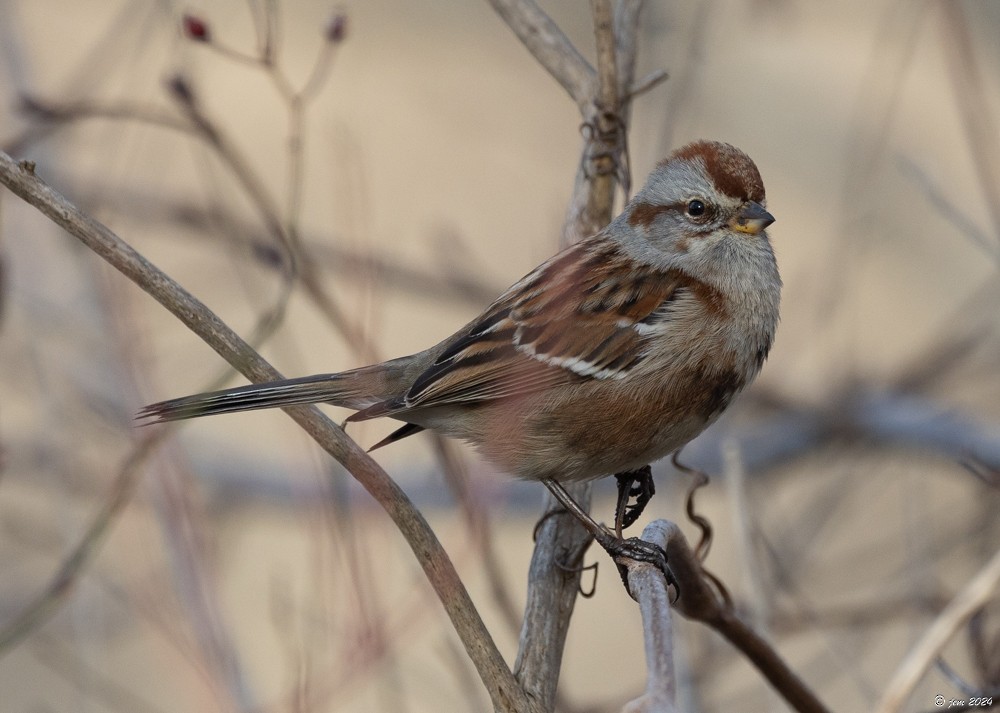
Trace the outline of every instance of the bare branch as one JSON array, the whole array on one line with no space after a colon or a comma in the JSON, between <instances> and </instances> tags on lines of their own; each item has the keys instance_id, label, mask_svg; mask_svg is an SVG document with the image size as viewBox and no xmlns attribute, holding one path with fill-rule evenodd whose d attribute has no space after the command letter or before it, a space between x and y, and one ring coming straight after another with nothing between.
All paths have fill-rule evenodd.
<instances>
[{"instance_id":1,"label":"bare branch","mask_svg":"<svg viewBox=\"0 0 1000 713\"><path fill-rule=\"evenodd\" d=\"M616 184L620 181L628 194L630 181L626 139L628 119L628 105L633 83L641 0L619 0L613 7L612 0L592 0L598 64L597 74L588 79L586 95L571 90L584 118L584 147L563 232L563 243L570 243L599 231L610 221L613 215ZM529 580L529 596L515 671L529 693L536 696L547 710L551 709L568 624L580 579L579 572L566 573L566 566L578 567L589 540L575 523L561 524L567 518L549 518L540 529ZM590 491L587 484L572 485L571 496L589 509ZM540 34L540 29L514 29L530 49L530 38ZM523 12L535 6L525 1L516 5Z\"/></svg>"},{"instance_id":2,"label":"bare branch","mask_svg":"<svg viewBox=\"0 0 1000 713\"><path fill-rule=\"evenodd\" d=\"M790 706L800 713L828 713L827 709L804 683L788 666L772 646L739 618L735 611L724 604L716 592L711 588L699 561L691 549L679 528L673 523L661 521L666 537L666 551L670 568L677 582L680 594L674 608L687 618L703 622L717 631L746 656Z\"/></svg>"},{"instance_id":3,"label":"bare branch","mask_svg":"<svg viewBox=\"0 0 1000 713\"><path fill-rule=\"evenodd\" d=\"M619 140L623 138L626 131L619 113L621 106L618 88L617 41L611 0L592 0L598 64L598 80L594 103L596 111L586 116L593 141L588 142L592 150L586 160L590 174L590 185L586 215L589 221L591 232L596 232L612 219L618 164L621 157Z\"/></svg>"},{"instance_id":4,"label":"bare branch","mask_svg":"<svg viewBox=\"0 0 1000 713\"><path fill-rule=\"evenodd\" d=\"M0 657L8 653L29 634L47 622L74 589L79 574L99 551L104 536L131 499L139 479L140 469L153 449L160 444L169 430L164 429L146 436L129 455L119 470L109 495L73 551L65 559L43 592L0 629Z\"/></svg>"},{"instance_id":5,"label":"bare branch","mask_svg":"<svg viewBox=\"0 0 1000 713\"><path fill-rule=\"evenodd\" d=\"M315 407L293 407L285 410L320 446L340 462L385 509L406 539L442 603L488 691L497 711L539 711L538 707L523 691L507 667L446 553L425 520L391 478L355 442ZM225 359L254 382L281 378L280 374L211 311L102 224L85 214L35 176L32 164L20 164L0 151L0 182L63 228L157 300Z\"/></svg>"},{"instance_id":6,"label":"bare branch","mask_svg":"<svg viewBox=\"0 0 1000 713\"><path fill-rule=\"evenodd\" d=\"M593 539L576 520L563 511L549 512L557 507L550 496L546 496L546 518L536 531L536 543L528 574L528 594L514 669L515 674L527 693L535 698L546 712L553 710L558 679L570 620L579 591L583 557ZM590 485L575 484L567 487L573 498L587 510L590 505Z\"/></svg>"},{"instance_id":7,"label":"bare branch","mask_svg":"<svg viewBox=\"0 0 1000 713\"><path fill-rule=\"evenodd\" d=\"M901 156L897 162L902 172L910 176L942 217L946 219L959 233L963 237L980 249L994 262L1000 263L1000 246L985 231L981 230L969 216L967 210L961 208L947 196L931 175L914 160L906 156Z\"/></svg>"},{"instance_id":8,"label":"bare branch","mask_svg":"<svg viewBox=\"0 0 1000 713\"><path fill-rule=\"evenodd\" d=\"M303 258L297 227L296 211L301 175L301 126L295 122L301 122L301 114L294 110L290 143L298 148L291 151L290 170L289 214L287 225L282 219L275 200L267 190L262 179L252 169L249 161L236 145L201 108L183 77L176 76L170 84L174 98L196 128L196 134L210 145L239 182L253 204L257 207L268 230L272 234L286 256L288 263L282 265L285 275L285 288L289 290L296 277L314 304L343 336L348 344L354 346L363 357L375 362L375 348L365 333L340 306L325 287L320 275L311 261ZM276 77L284 76L275 72Z\"/></svg>"},{"instance_id":9,"label":"bare branch","mask_svg":"<svg viewBox=\"0 0 1000 713\"><path fill-rule=\"evenodd\" d=\"M982 569L978 572L944 609L901 663L887 687L875 713L894 713L900 710L919 681L957 630L977 611L995 596L1000 584L1000 550L998 550Z\"/></svg>"},{"instance_id":10,"label":"bare branch","mask_svg":"<svg viewBox=\"0 0 1000 713\"><path fill-rule=\"evenodd\" d=\"M595 71L551 18L532 0L488 0L495 10L537 60L564 88L584 114L592 101Z\"/></svg>"},{"instance_id":11,"label":"bare branch","mask_svg":"<svg viewBox=\"0 0 1000 713\"><path fill-rule=\"evenodd\" d=\"M563 231L563 243L571 243L597 233L609 222L613 214L616 180L629 194L631 182L627 146L627 131L629 119L627 95L620 93L619 85L631 85L634 62L635 39L622 37L627 32L637 32L639 2L619 0L618 14L613 13L609 0L592 0L595 20L595 35L600 71L592 99L583 109L583 131L585 143ZM620 42L628 49L619 51L616 44ZM621 10L624 3L632 10Z\"/></svg>"},{"instance_id":12,"label":"bare branch","mask_svg":"<svg viewBox=\"0 0 1000 713\"><path fill-rule=\"evenodd\" d=\"M945 35L945 47L947 66L950 72L958 106L961 112L972 157L979 179L987 198L987 207L990 212L993 225L994 240L1000 239L1000 171L997 166L1000 161L1000 143L997 139L997 126L992 116L991 105L985 100L984 93L986 87L974 54L974 44L970 35L962 6L955 3L942 3L939 7L944 16L941 28Z\"/></svg>"},{"instance_id":13,"label":"bare branch","mask_svg":"<svg viewBox=\"0 0 1000 713\"><path fill-rule=\"evenodd\" d=\"M845 432L863 434L869 442L915 447L957 460L974 459L989 468L1000 469L1000 439L996 422L943 408L936 400L888 391L847 389L828 399L829 407L822 410L789 402L780 398L764 398L762 390L745 398L744 406L754 403L774 409L775 413L748 427L735 428L732 433L739 438L743 460L748 471L754 473L801 456L820 445L842 437ZM705 470L718 471L723 467L719 457L721 441L728 434L722 429L718 429L686 447L685 456Z\"/></svg>"},{"instance_id":14,"label":"bare branch","mask_svg":"<svg viewBox=\"0 0 1000 713\"><path fill-rule=\"evenodd\" d=\"M171 94L186 117L181 120L157 108L133 104L102 104L87 102L62 106L30 97L25 99L25 107L56 125L88 118L100 118L110 120L131 120L192 134L209 145L236 179L260 214L268 234L272 236L280 253L285 259L275 263L282 271L282 297L278 300L271 319L261 320L265 331L282 316L285 302L296 278L305 289L307 295L336 329L364 356L374 361L375 347L361 328L356 325L329 293L309 256L304 256L298 229L297 216L301 174L301 106L292 111L290 174L289 208L287 221L283 220L276 201L267 189L261 177L254 172L247 157L216 123L202 110L192 89L185 78L176 75L169 83ZM13 145L21 146L34 139L41 130L33 130L17 138ZM281 76L275 69L274 76Z\"/></svg>"},{"instance_id":15,"label":"bare branch","mask_svg":"<svg viewBox=\"0 0 1000 713\"><path fill-rule=\"evenodd\" d=\"M619 38L616 36L613 10L610 0L592 0L592 10L594 18L595 42L597 51L598 79L596 99L600 106L611 113L617 110L619 102L618 63ZM634 37L630 44L634 45Z\"/></svg>"},{"instance_id":16,"label":"bare branch","mask_svg":"<svg viewBox=\"0 0 1000 713\"><path fill-rule=\"evenodd\" d=\"M617 93L623 105L627 105L633 93L633 83L638 52L639 19L643 4L643 0L619 0L615 8L614 27L617 86Z\"/></svg>"},{"instance_id":17,"label":"bare branch","mask_svg":"<svg viewBox=\"0 0 1000 713\"><path fill-rule=\"evenodd\" d=\"M645 650L648 674L646 688L642 696L630 702L623 708L622 713L674 713L678 710L676 706L676 680L673 653L673 626L669 592L666 581L660 568L652 564L636 562L629 565L628 581L630 590L638 603L643 623ZM652 521L643 531L642 539L666 549L670 532L668 522L661 520Z\"/></svg>"},{"instance_id":18,"label":"bare branch","mask_svg":"<svg viewBox=\"0 0 1000 713\"><path fill-rule=\"evenodd\" d=\"M286 267L291 273L295 273L295 251L283 226L277 202L262 180L252 168L248 158L208 116L202 109L188 80L181 75L176 75L168 81L169 93L191 124L195 133L212 147L227 166L259 213L268 230L286 253L289 263Z\"/></svg>"},{"instance_id":19,"label":"bare branch","mask_svg":"<svg viewBox=\"0 0 1000 713\"><path fill-rule=\"evenodd\" d=\"M669 74L664 70L660 69L651 72L633 83L628 92L628 99L633 99L651 90L669 78Z\"/></svg>"},{"instance_id":20,"label":"bare branch","mask_svg":"<svg viewBox=\"0 0 1000 713\"><path fill-rule=\"evenodd\" d=\"M553 709L566 636L575 601L579 591L582 558L590 542L590 537L576 521L568 517L548 517L538 530L536 545L529 572L529 590L515 671L526 691L548 711ZM610 0L594 0L595 39L598 49L600 83L595 83L593 70L588 67L588 81L576 88L586 93L571 93L577 101L585 120L585 143L563 232L563 242L572 241L600 230L611 220L619 155L626 126L617 113L620 104L615 52L616 39ZM528 0L513 4L491 0L503 16L500 6L518 9L519 22L532 21L538 25L514 30L531 49L529 38L562 32ZM565 486L573 499L589 511L590 483L576 483ZM547 509L556 505L548 494L545 501ZM576 51L566 42L562 52ZM538 58L548 68L545 59Z\"/></svg>"}]
</instances>

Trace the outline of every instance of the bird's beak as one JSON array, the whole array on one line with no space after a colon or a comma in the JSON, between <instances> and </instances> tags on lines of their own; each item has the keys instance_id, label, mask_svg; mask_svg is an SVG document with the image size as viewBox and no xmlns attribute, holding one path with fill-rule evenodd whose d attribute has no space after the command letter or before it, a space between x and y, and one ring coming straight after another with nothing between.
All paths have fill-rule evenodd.
<instances>
[{"instance_id":1,"label":"bird's beak","mask_svg":"<svg viewBox=\"0 0 1000 713\"><path fill-rule=\"evenodd\" d=\"M760 233L768 226L774 222L775 218L762 206L758 203L750 200L740 211L738 214L729 221L730 228L735 231L752 235L756 235Z\"/></svg>"}]
</instances>

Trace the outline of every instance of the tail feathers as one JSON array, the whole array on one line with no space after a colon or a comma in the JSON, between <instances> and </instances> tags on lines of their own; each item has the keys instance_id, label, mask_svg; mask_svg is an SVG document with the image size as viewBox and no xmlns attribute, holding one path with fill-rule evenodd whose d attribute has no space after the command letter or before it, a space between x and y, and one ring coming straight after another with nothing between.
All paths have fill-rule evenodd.
<instances>
[{"instance_id":1,"label":"tail feathers","mask_svg":"<svg viewBox=\"0 0 1000 713\"><path fill-rule=\"evenodd\" d=\"M323 374L250 385L178 398L149 405L140 410L136 419L147 419L146 424L174 421L202 416L261 409L327 402L356 409L363 409L377 402L379 398L361 392L357 371L338 374Z\"/></svg>"}]
</instances>

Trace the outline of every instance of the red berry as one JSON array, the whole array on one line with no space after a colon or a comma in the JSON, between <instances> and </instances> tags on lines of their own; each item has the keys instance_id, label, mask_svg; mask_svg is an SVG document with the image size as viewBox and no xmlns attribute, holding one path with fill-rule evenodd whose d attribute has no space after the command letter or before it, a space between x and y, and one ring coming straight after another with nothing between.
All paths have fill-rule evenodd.
<instances>
[{"instance_id":1,"label":"red berry","mask_svg":"<svg viewBox=\"0 0 1000 713\"><path fill-rule=\"evenodd\" d=\"M182 21L183 31L188 38L196 41L207 42L211 39L209 27L201 18L190 14L184 14Z\"/></svg>"},{"instance_id":2,"label":"red berry","mask_svg":"<svg viewBox=\"0 0 1000 713\"><path fill-rule=\"evenodd\" d=\"M347 17L344 13L337 12L328 23L326 29L326 39L331 42L338 43L345 39L347 28Z\"/></svg>"}]
</instances>

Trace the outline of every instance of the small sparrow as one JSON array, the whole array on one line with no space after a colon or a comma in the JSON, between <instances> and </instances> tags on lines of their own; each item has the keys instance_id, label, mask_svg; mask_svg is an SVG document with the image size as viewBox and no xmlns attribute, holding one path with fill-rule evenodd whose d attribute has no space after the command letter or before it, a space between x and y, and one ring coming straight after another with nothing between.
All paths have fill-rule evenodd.
<instances>
[{"instance_id":1,"label":"small sparrow","mask_svg":"<svg viewBox=\"0 0 1000 713\"><path fill-rule=\"evenodd\" d=\"M616 474L633 474L633 480L648 479L648 464L681 448L705 429L758 374L772 344L778 320L781 282L765 228L775 220L764 208L765 190L757 167L745 153L726 143L699 141L679 149L661 162L621 214L599 233L566 248L514 284L476 318L442 342L416 354L352 370L250 385L166 401L145 407L138 416L160 422L229 412L323 402L356 410L347 422L387 416L405 424L373 447L377 448L428 428L470 442L500 468L520 478L543 481L565 506L563 483ZM610 542L607 527L585 523L603 544ZM621 507L615 519L620 542Z\"/></svg>"}]
</instances>

